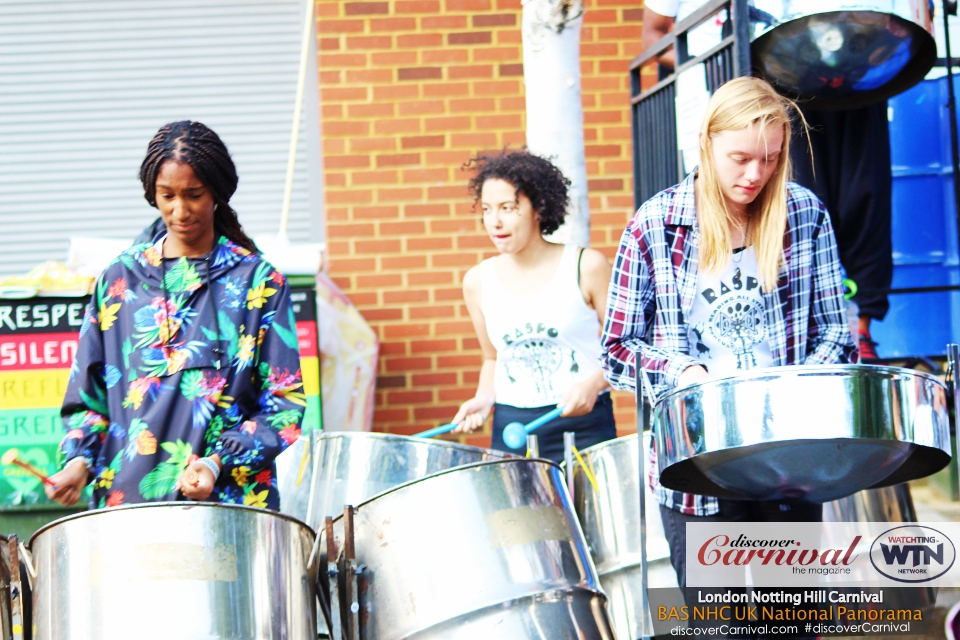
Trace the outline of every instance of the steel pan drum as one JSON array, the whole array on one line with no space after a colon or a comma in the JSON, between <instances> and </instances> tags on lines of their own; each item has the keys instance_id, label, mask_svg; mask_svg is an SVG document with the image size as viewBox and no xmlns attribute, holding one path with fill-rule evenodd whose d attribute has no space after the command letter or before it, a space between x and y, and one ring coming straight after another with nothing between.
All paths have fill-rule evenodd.
<instances>
[{"instance_id":1,"label":"steel pan drum","mask_svg":"<svg viewBox=\"0 0 960 640\"><path fill-rule=\"evenodd\" d=\"M34 640L225 639L316 640L316 570L306 570L315 535L304 523L269 511L238 506L203 503L166 503L138 505L89 512L60 519L39 530L30 541L38 574L34 592Z\"/></svg>"},{"instance_id":2,"label":"steel pan drum","mask_svg":"<svg viewBox=\"0 0 960 640\"><path fill-rule=\"evenodd\" d=\"M314 528L320 528L325 516L341 515L345 504L357 505L373 496L396 486L447 469L486 460L515 457L507 453L439 440L431 440L377 433L359 432L327 432L315 436L313 453L316 471L312 497L312 512L307 522Z\"/></svg>"},{"instance_id":3,"label":"steel pan drum","mask_svg":"<svg viewBox=\"0 0 960 640\"><path fill-rule=\"evenodd\" d=\"M631 639L653 635L653 629L643 629L641 612L644 605L642 589L639 502L640 474L636 434L598 444L580 452L585 462L594 474L599 488L599 493L591 486L579 464L574 467L574 504L598 573L601 587L608 599L608 608L618 638ZM646 546L648 566L660 564L673 576L673 569L669 562L669 546L664 534L658 504L644 481L646 496ZM651 587L677 586L675 582L660 585L650 582ZM649 451L649 434L645 439L645 450Z\"/></svg>"},{"instance_id":4,"label":"steel pan drum","mask_svg":"<svg viewBox=\"0 0 960 640\"><path fill-rule=\"evenodd\" d=\"M804 499L815 503L843 498L864 489L888 486L929 475L946 466L951 458L945 384L933 375L907 369L864 365L784 366L718 378L668 392L654 406L660 482L666 487L691 493L738 499L767 500Z\"/></svg>"},{"instance_id":5,"label":"steel pan drum","mask_svg":"<svg viewBox=\"0 0 960 640\"><path fill-rule=\"evenodd\" d=\"M514 640L613 640L613 635L596 575L558 465L541 459L512 459L477 463L443 472L394 488L358 506L354 519L356 559L366 567L359 589L361 637L365 640L489 640L493 637ZM343 517L334 522L334 539L339 549L343 544Z\"/></svg>"},{"instance_id":6,"label":"steel pan drum","mask_svg":"<svg viewBox=\"0 0 960 640\"><path fill-rule=\"evenodd\" d=\"M783 92L806 100L805 106L814 109L853 109L881 101L907 89L924 78L936 60L936 49L926 0L859 0L854 2L831 0L759 0L755 7L767 11L774 20L772 27L754 23L754 30L760 32L750 47L754 66L762 76Z\"/></svg>"}]
</instances>

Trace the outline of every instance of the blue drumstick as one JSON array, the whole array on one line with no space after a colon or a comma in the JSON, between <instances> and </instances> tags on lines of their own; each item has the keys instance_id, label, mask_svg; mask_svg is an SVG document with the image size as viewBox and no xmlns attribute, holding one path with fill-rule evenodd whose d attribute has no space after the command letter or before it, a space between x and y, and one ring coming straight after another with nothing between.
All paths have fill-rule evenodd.
<instances>
[{"instance_id":1,"label":"blue drumstick","mask_svg":"<svg viewBox=\"0 0 960 640\"><path fill-rule=\"evenodd\" d=\"M560 416L564 409L562 406L554 409L549 412L525 425L518 422L511 423L506 426L503 433L503 440L506 445L512 449L519 449L525 444L527 434Z\"/></svg>"},{"instance_id":2,"label":"blue drumstick","mask_svg":"<svg viewBox=\"0 0 960 640\"><path fill-rule=\"evenodd\" d=\"M411 437L420 438L429 438L447 433L451 431L457 427L459 423L451 423L439 426L414 435Z\"/></svg>"}]
</instances>

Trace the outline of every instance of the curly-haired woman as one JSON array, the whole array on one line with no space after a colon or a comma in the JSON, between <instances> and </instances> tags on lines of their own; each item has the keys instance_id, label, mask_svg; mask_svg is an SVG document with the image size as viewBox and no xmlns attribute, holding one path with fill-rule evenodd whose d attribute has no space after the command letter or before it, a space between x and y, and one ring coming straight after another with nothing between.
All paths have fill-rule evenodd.
<instances>
[{"instance_id":1,"label":"curly-haired woman","mask_svg":"<svg viewBox=\"0 0 960 640\"><path fill-rule=\"evenodd\" d=\"M578 446L584 447L616 437L612 404L600 365L600 330L603 322L610 271L609 263L599 251L549 242L543 237L557 230L563 222L568 201L568 181L551 162L522 150L494 156L480 156L469 163L477 171L469 185L476 203L481 204L483 225L500 255L484 261L464 275L463 293L484 357L475 397L463 403L454 419L461 433L479 430L490 413L494 411L492 448L507 450L502 438L504 427L511 422L527 423L557 406L564 406L561 418L538 429L541 456L557 460L563 459L563 432L576 432Z\"/></svg>"}]
</instances>

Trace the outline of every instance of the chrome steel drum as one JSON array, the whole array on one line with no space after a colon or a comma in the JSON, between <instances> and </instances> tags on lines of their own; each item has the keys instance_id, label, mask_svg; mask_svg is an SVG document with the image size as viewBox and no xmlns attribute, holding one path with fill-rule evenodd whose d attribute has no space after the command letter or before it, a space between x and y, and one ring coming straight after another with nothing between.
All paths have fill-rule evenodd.
<instances>
[{"instance_id":1,"label":"chrome steel drum","mask_svg":"<svg viewBox=\"0 0 960 640\"><path fill-rule=\"evenodd\" d=\"M763 21L751 24L759 34L750 46L754 67L766 79L783 92L806 101L804 105L814 109L852 109L884 100L905 90L923 79L932 67L937 55L927 0L758 0L755 8L768 12L766 16L753 9L751 19L763 17ZM772 18L773 25L765 25Z\"/></svg>"},{"instance_id":2,"label":"chrome steel drum","mask_svg":"<svg viewBox=\"0 0 960 640\"><path fill-rule=\"evenodd\" d=\"M574 467L574 504L597 570L601 586L608 599L608 608L618 638L633 639L654 634L653 628L644 629L642 611L644 600L642 579L639 496L640 478L637 437L633 434L598 444L580 452L588 468L593 472L599 488L599 494L591 485L579 464ZM669 560L669 547L663 529L658 504L644 481L646 496L646 554L648 565L648 585L652 588L676 587L675 574ZM658 583L656 573L664 573L670 580ZM645 438L645 451L649 452L650 438L649 433Z\"/></svg>"},{"instance_id":3,"label":"chrome steel drum","mask_svg":"<svg viewBox=\"0 0 960 640\"><path fill-rule=\"evenodd\" d=\"M341 515L345 504L357 505L373 496L396 486L447 469L486 460L515 457L508 453L469 446L441 440L423 439L378 433L358 432L327 432L315 436L313 452L315 468L312 491L312 508L307 522L314 528L319 528L325 516Z\"/></svg>"},{"instance_id":4,"label":"chrome steel drum","mask_svg":"<svg viewBox=\"0 0 960 640\"><path fill-rule=\"evenodd\" d=\"M363 640L488 640L495 638L515 640L610 640L614 638L598 586L596 572L570 504L561 471L555 463L538 459L514 459L478 463L446 471L403 485L359 505L354 518L356 559L366 567L360 585L360 627ZM334 539L339 550L343 547L343 516L334 521Z\"/></svg>"},{"instance_id":5,"label":"chrome steel drum","mask_svg":"<svg viewBox=\"0 0 960 640\"><path fill-rule=\"evenodd\" d=\"M60 519L39 530L30 541L38 576L34 591L34 640L227 639L316 640L316 569L306 570L315 534L302 522L269 511L238 506L203 503L168 503L138 505L88 512Z\"/></svg>"},{"instance_id":6,"label":"chrome steel drum","mask_svg":"<svg viewBox=\"0 0 960 640\"><path fill-rule=\"evenodd\" d=\"M946 466L951 458L945 384L936 377L916 370L864 365L831 365L827 366L797 366L762 369L710 380L668 392L654 406L660 481L665 487L686 492L738 499L768 500L793 499L824 502L844 497L864 489L887 486L930 475Z\"/></svg>"}]
</instances>

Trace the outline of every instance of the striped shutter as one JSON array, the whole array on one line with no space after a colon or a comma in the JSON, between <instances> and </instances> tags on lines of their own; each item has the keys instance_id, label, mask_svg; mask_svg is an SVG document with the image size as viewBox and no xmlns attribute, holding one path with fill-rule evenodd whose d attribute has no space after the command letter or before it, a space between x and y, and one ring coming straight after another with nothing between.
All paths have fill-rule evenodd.
<instances>
[{"instance_id":1,"label":"striped shutter","mask_svg":"<svg viewBox=\"0 0 960 640\"><path fill-rule=\"evenodd\" d=\"M159 214L144 201L137 173L148 143L161 124L182 119L199 120L217 132L230 149L240 176L239 188L231 202L249 236L278 231L296 90L305 0L0 0L0 274L23 273L46 259L65 260L70 236L97 236L132 238ZM320 139L315 39L308 73L288 234L293 242L323 241Z\"/></svg>"}]
</instances>

